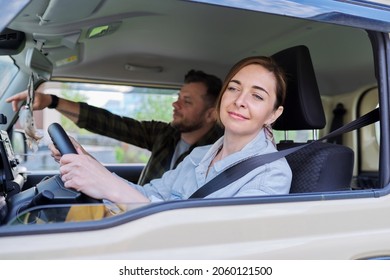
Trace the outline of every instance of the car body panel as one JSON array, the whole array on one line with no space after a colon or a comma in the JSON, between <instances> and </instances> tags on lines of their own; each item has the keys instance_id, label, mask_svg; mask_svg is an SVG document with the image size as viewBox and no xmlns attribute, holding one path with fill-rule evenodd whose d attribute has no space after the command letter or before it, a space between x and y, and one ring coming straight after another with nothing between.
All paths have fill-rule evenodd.
<instances>
[{"instance_id":1,"label":"car body panel","mask_svg":"<svg viewBox=\"0 0 390 280\"><path fill-rule=\"evenodd\" d=\"M0 259L323 259L361 259L390 256L390 221L384 217L378 217L378 213L388 213L390 209L390 195L379 198L374 198L275 203L268 203L253 205L202 207L167 210L143 217L128 223L105 229L66 233L40 234L28 236L1 237L0 242L1 246ZM28 246L16 246L12 244L20 244L28 240Z\"/></svg>"},{"instance_id":2,"label":"car body panel","mask_svg":"<svg viewBox=\"0 0 390 280\"><path fill-rule=\"evenodd\" d=\"M389 19L390 11L386 3L375 3L375 1L353 1L323 0L319 1L313 0L280 0L276 1L268 0L256 1L244 0L239 2L226 0L198 0L198 2L221 5L235 8L266 12L297 17L301 18L305 18L351 26L368 29L386 32L390 32L390 24Z\"/></svg>"}]
</instances>

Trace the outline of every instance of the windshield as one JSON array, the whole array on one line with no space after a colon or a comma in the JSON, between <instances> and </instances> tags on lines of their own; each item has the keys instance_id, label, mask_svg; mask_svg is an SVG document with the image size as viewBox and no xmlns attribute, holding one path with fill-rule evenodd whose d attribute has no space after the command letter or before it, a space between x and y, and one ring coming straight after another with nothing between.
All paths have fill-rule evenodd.
<instances>
[{"instance_id":1,"label":"windshield","mask_svg":"<svg viewBox=\"0 0 390 280\"><path fill-rule=\"evenodd\" d=\"M0 97L2 96L7 88L8 85L10 85L12 80L15 76L17 72L18 68L14 65L13 61L10 57L6 56L0 56Z\"/></svg>"}]
</instances>

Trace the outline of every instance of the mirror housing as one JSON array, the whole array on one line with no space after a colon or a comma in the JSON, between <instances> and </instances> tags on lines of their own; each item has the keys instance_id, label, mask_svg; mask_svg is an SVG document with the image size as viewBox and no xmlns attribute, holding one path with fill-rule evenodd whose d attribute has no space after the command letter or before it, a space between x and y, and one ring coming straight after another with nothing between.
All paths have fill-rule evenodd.
<instances>
[{"instance_id":1,"label":"mirror housing","mask_svg":"<svg viewBox=\"0 0 390 280\"><path fill-rule=\"evenodd\" d=\"M26 53L26 58L25 62L27 67L40 76L48 80L51 76L53 68L53 65L49 59L41 52L38 49L34 48L29 48Z\"/></svg>"}]
</instances>

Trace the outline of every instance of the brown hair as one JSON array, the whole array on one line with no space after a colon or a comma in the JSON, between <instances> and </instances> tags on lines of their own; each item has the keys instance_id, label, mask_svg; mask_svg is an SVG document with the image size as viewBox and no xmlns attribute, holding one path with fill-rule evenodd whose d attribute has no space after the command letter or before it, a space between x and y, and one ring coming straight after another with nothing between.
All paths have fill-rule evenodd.
<instances>
[{"instance_id":1,"label":"brown hair","mask_svg":"<svg viewBox=\"0 0 390 280\"><path fill-rule=\"evenodd\" d=\"M274 109L276 109L280 106L284 104L286 93L286 80L285 75L283 70L271 57L261 56L255 56L253 57L248 57L243 59L235 64L231 69L227 75L225 79L219 96L217 102L218 121L221 123L219 114L220 110L221 102L222 97L227 88L229 83L236 74L243 68L249 65L255 64L260 65L269 71L274 74L276 82L276 101L274 105Z\"/></svg>"},{"instance_id":2,"label":"brown hair","mask_svg":"<svg viewBox=\"0 0 390 280\"><path fill-rule=\"evenodd\" d=\"M222 85L222 81L218 77L204 72L199 70L196 70L192 69L185 75L184 82L185 84L192 83L203 83L207 88L207 92L205 96L204 96L206 104L208 108L216 106L215 105L217 100L218 100Z\"/></svg>"}]
</instances>

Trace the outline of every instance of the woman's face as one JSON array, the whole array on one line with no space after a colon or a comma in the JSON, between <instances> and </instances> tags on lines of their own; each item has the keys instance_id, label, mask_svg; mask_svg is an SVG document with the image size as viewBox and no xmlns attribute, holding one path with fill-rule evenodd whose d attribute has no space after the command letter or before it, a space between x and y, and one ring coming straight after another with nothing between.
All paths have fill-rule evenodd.
<instances>
[{"instance_id":1,"label":"woman's face","mask_svg":"<svg viewBox=\"0 0 390 280\"><path fill-rule=\"evenodd\" d=\"M265 124L271 124L279 117L283 110L281 106L274 111L274 107L276 100L276 81L273 74L260 65L256 64L252 64L244 67L231 79L226 90L223 94L221 101L220 114L221 121L225 127L225 133L231 133L240 136L254 138Z\"/></svg>"}]
</instances>

